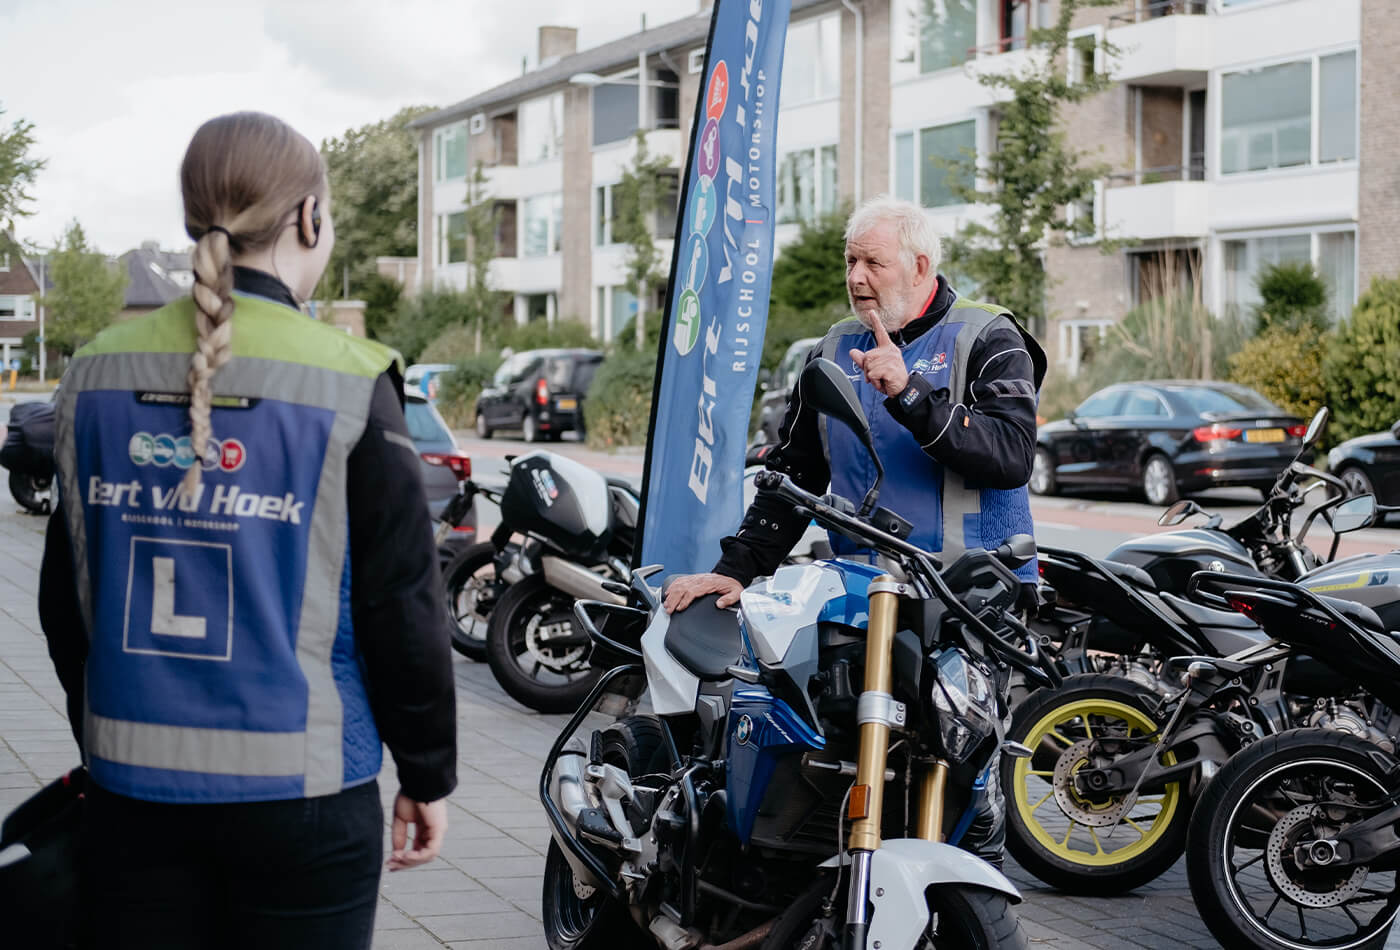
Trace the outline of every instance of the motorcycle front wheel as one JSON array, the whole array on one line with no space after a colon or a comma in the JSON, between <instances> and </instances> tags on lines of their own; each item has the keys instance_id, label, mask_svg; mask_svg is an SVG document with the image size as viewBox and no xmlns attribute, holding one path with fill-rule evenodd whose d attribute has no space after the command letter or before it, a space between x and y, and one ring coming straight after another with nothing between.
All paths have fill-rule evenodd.
<instances>
[{"instance_id":1,"label":"motorcycle front wheel","mask_svg":"<svg viewBox=\"0 0 1400 950\"><path fill-rule=\"evenodd\" d=\"M48 496L52 485L52 478L43 478L12 471L9 474L9 487L14 500L29 512L36 514L49 514L51 502Z\"/></svg>"},{"instance_id":2,"label":"motorcycle front wheel","mask_svg":"<svg viewBox=\"0 0 1400 950\"><path fill-rule=\"evenodd\" d=\"M920 946L940 950L1020 950L1028 947L1028 939L1006 895L979 887L940 885L927 890L929 922ZM777 919L761 950L834 950L842 945L846 896L843 886L832 901L833 877L827 872Z\"/></svg>"},{"instance_id":3,"label":"motorcycle front wheel","mask_svg":"<svg viewBox=\"0 0 1400 950\"><path fill-rule=\"evenodd\" d=\"M466 657L481 662L487 660L487 632L490 617L499 598L503 584L495 574L495 546L488 542L483 542L471 546L459 553L444 569L443 579L449 613L454 621L450 629L453 648Z\"/></svg>"},{"instance_id":4,"label":"motorcycle front wheel","mask_svg":"<svg viewBox=\"0 0 1400 950\"><path fill-rule=\"evenodd\" d=\"M497 681L514 700L541 713L573 713L592 689L601 673L588 662L591 644L573 616L574 598L550 586L541 575L531 575L510 586L495 605L487 630L487 660Z\"/></svg>"},{"instance_id":5,"label":"motorcycle front wheel","mask_svg":"<svg viewBox=\"0 0 1400 950\"><path fill-rule=\"evenodd\" d=\"M1298 729L1266 738L1233 757L1208 784L1191 822L1187 852L1187 869L1192 895L1202 919L1222 945L1243 948L1328 948L1332 950L1376 950L1383 946L1400 908L1400 871L1365 866L1302 866L1295 856L1300 845L1334 838L1345 828L1376 814L1376 806L1390 797L1383 753L1362 739L1332 730Z\"/></svg>"},{"instance_id":6,"label":"motorcycle front wheel","mask_svg":"<svg viewBox=\"0 0 1400 950\"><path fill-rule=\"evenodd\" d=\"M1150 691L1128 679L1097 674L1067 676L1060 690L1039 689L1016 708L1006 738L1031 748L1032 757L1003 759L1001 777L1008 800L1007 848L1023 867L1045 883L1072 893L1103 895L1124 893L1156 878L1175 863L1184 848L1191 808L1184 782L1173 782L1127 803L1125 793L1096 797L1080 795L1073 780L1076 772L1092 763L1104 766L1110 759L1096 747L1102 739L1146 741L1163 727L1152 712L1159 698ZM1168 752L1162 761L1169 765L1176 759Z\"/></svg>"}]
</instances>

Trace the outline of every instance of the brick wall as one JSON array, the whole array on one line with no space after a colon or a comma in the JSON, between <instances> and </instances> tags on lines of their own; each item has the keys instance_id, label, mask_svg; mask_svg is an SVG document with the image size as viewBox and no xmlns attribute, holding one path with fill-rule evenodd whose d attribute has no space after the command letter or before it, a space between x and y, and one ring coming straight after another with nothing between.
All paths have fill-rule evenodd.
<instances>
[{"instance_id":1,"label":"brick wall","mask_svg":"<svg viewBox=\"0 0 1400 950\"><path fill-rule=\"evenodd\" d=\"M588 88L572 86L564 91L564 135L562 155L563 166L567 171L563 177L563 233L569 237L562 242L562 283L557 302L557 313L560 319L573 319L588 323L590 319L592 290L591 251L592 154L591 145L591 97Z\"/></svg>"},{"instance_id":2,"label":"brick wall","mask_svg":"<svg viewBox=\"0 0 1400 950\"><path fill-rule=\"evenodd\" d=\"M867 0L863 4L865 41L863 57L863 73L862 98L863 102L862 167L862 198L867 198L890 191L889 169L891 80L890 59L891 35L890 4L901 0ZM847 18L854 19L843 12L843 25ZM843 107L846 93L843 85Z\"/></svg>"},{"instance_id":3,"label":"brick wall","mask_svg":"<svg viewBox=\"0 0 1400 950\"><path fill-rule=\"evenodd\" d=\"M1400 273L1400 235L1394 224L1400 216L1400 176L1396 169L1396 155L1400 145L1400 74L1392 67L1400 53L1400 30L1392 0L1363 0L1362 9L1360 65L1361 75L1359 178L1358 291L1364 293L1375 276L1394 276Z\"/></svg>"},{"instance_id":4,"label":"brick wall","mask_svg":"<svg viewBox=\"0 0 1400 950\"><path fill-rule=\"evenodd\" d=\"M418 247L423 287L430 288L434 285L434 267L436 259L436 237L433 206L432 129L422 129L419 141L419 196Z\"/></svg>"}]
</instances>

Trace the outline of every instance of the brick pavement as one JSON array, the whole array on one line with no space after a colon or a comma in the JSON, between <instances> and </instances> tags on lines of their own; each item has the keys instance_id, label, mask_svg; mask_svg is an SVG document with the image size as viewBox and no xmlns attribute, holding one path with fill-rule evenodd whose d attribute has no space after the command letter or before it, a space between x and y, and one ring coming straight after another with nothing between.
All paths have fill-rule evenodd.
<instances>
[{"instance_id":1,"label":"brick pavement","mask_svg":"<svg viewBox=\"0 0 1400 950\"><path fill-rule=\"evenodd\" d=\"M549 838L535 792L544 754L565 717L534 715L511 701L496 687L486 666L455 659L459 704L459 787L450 799L450 833L441 859L424 868L383 875L374 950L433 950L444 946L464 950L542 950L539 883ZM15 512L7 499L0 501L0 815L78 761L67 725L62 691L53 672L38 625L35 601L44 520ZM1111 899L1074 898L1053 893L1016 868L1009 871L1027 898L1020 913L1033 946L1058 949L1215 947L1194 913L1181 864L1134 895ZM388 805L395 789L391 763L380 781ZM1393 936L1386 950L1400 950L1399 935Z\"/></svg>"}]
</instances>

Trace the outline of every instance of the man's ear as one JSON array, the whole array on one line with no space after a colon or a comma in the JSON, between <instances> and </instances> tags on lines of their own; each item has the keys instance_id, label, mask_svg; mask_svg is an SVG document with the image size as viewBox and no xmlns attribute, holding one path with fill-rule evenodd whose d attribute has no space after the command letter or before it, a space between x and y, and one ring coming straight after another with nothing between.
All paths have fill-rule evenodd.
<instances>
[{"instance_id":1,"label":"man's ear","mask_svg":"<svg viewBox=\"0 0 1400 950\"><path fill-rule=\"evenodd\" d=\"M913 275L914 281L914 285L917 286L925 282L929 276L931 268L931 262L929 256L922 254L918 254L915 259L915 266Z\"/></svg>"}]
</instances>

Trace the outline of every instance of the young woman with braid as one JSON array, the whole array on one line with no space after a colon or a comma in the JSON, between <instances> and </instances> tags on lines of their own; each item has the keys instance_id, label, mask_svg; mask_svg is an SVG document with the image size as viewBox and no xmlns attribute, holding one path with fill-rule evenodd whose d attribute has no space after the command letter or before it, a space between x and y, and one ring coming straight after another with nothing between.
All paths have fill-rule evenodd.
<instances>
[{"instance_id":1,"label":"young woman with braid","mask_svg":"<svg viewBox=\"0 0 1400 950\"><path fill-rule=\"evenodd\" d=\"M212 119L194 135L181 168L186 230L195 243L193 296L109 329L77 353L61 385L57 440L62 504L50 523L41 575L40 615L89 776L85 833L92 917L102 947L368 948L370 944L383 849L383 810L377 786L383 741L395 760L400 790L393 807L390 870L421 864L437 854L446 828L445 796L456 786L455 703L446 619L417 459L402 415L402 365L396 353L309 319L298 311L326 266L334 239L324 165L311 143L274 117L246 112Z\"/></svg>"}]
</instances>

